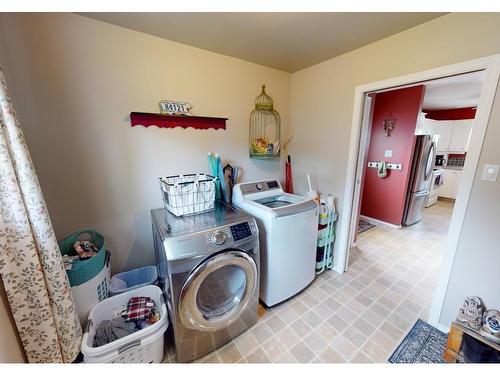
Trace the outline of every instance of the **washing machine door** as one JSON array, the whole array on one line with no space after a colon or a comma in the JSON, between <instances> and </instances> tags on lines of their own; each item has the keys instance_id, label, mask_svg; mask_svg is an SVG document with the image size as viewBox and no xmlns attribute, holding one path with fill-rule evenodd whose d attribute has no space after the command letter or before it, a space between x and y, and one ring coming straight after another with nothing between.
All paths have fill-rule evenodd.
<instances>
[{"instance_id":1,"label":"washing machine door","mask_svg":"<svg viewBox=\"0 0 500 375\"><path fill-rule=\"evenodd\" d=\"M213 255L194 269L188 277L181 290L179 304L179 314L181 322L185 327L202 331L215 331L227 327L236 321L258 291L258 268L253 258L243 251L235 250L230 250Z\"/></svg>"}]
</instances>

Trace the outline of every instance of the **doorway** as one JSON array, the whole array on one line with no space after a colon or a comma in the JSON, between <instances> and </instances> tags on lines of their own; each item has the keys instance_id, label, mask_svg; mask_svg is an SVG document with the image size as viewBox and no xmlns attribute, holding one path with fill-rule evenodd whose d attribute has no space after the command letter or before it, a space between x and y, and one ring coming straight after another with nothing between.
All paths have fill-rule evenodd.
<instances>
[{"instance_id":1,"label":"doorway","mask_svg":"<svg viewBox=\"0 0 500 375\"><path fill-rule=\"evenodd\" d=\"M500 60L498 55L493 57L475 60L394 79L357 87L355 97L355 105L353 117L353 132L351 141L344 207L344 214L340 222L338 255L335 269L340 272L346 271L349 266L348 260L351 246L356 240L358 225L358 215L361 211L363 179L368 162L377 162L377 160L367 160L371 130L371 120L374 95L399 89L415 87L432 81L436 82L440 79L476 72L482 72L484 80L480 93L468 150L464 162L461 183L457 185L455 202L452 207L448 207L448 215L449 231L444 230L447 234L443 240L442 259L435 267L436 278L435 289L428 315L428 321L439 328L439 319L446 290L466 208L478 162L481 147L498 81L500 69ZM399 224L388 222L387 231L398 231L403 222ZM442 205L440 203L429 208L429 212L436 210ZM398 239L406 244L411 243L409 239ZM427 221L422 218L418 222L422 226ZM407 182L412 182L409 176Z\"/></svg>"}]
</instances>

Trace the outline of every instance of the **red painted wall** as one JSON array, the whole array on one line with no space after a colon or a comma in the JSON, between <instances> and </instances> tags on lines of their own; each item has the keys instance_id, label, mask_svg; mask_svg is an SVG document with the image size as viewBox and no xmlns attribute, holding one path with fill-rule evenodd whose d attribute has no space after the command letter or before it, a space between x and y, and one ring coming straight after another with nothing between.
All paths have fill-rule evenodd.
<instances>
[{"instance_id":1,"label":"red painted wall","mask_svg":"<svg viewBox=\"0 0 500 375\"><path fill-rule=\"evenodd\" d=\"M449 109L439 110L429 110L423 109L422 111L426 113L426 118L437 120L457 120L474 119L476 112L476 107L468 107L466 108Z\"/></svg>"},{"instance_id":2,"label":"red painted wall","mask_svg":"<svg viewBox=\"0 0 500 375\"><path fill-rule=\"evenodd\" d=\"M418 115L420 111L424 93L423 85L376 94L373 112L371 133L368 154L368 161L382 161L397 163L401 163L403 167L402 171L388 170L388 175L385 179L378 178L376 168L370 168L366 167L365 171L361 210L362 215L397 225L402 223L406 192L409 180L410 168L415 141L415 131ZM383 124L384 119L391 117L398 119L391 137L386 137ZM393 150L392 157L384 157L385 150Z\"/></svg>"}]
</instances>

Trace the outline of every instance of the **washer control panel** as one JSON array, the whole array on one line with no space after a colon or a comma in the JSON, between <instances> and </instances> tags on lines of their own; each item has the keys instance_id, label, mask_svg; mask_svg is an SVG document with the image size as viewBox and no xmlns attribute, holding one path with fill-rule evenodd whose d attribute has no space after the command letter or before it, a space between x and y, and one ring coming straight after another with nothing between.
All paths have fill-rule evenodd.
<instances>
[{"instance_id":1,"label":"washer control panel","mask_svg":"<svg viewBox=\"0 0 500 375\"><path fill-rule=\"evenodd\" d=\"M230 227L231 233L235 241L239 241L240 240L248 237L252 235L252 230L251 232L250 226L248 222L244 222Z\"/></svg>"},{"instance_id":2,"label":"washer control panel","mask_svg":"<svg viewBox=\"0 0 500 375\"><path fill-rule=\"evenodd\" d=\"M265 181L261 181L248 183L240 184L240 189L243 195L251 194L260 192L269 191L282 190L281 186L278 180L267 180Z\"/></svg>"},{"instance_id":3,"label":"washer control panel","mask_svg":"<svg viewBox=\"0 0 500 375\"><path fill-rule=\"evenodd\" d=\"M220 246L224 244L226 240L227 236L226 235L223 231L217 231L212 234L211 239L214 244L218 246Z\"/></svg>"},{"instance_id":4,"label":"washer control panel","mask_svg":"<svg viewBox=\"0 0 500 375\"><path fill-rule=\"evenodd\" d=\"M232 225L228 225L218 229L216 231L205 233L205 242L208 247L215 249L222 246L226 247L234 244L241 240L245 240L257 234L258 230L255 221L247 221Z\"/></svg>"}]
</instances>

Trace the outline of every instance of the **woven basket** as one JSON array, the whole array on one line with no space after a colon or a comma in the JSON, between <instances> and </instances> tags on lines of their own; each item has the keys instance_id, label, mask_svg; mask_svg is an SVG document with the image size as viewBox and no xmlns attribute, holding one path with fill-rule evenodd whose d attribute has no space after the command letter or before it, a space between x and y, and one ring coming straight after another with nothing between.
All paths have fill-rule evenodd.
<instances>
[{"instance_id":1,"label":"woven basket","mask_svg":"<svg viewBox=\"0 0 500 375\"><path fill-rule=\"evenodd\" d=\"M59 247L62 255L67 255L72 256L77 254L73 247L74 243L79 240L88 240L94 243L98 250L97 254L93 257L85 260L77 260L73 261L71 270L66 270L71 287L76 286L84 283L90 280L100 273L104 266L106 255L105 242L103 236L94 230L92 229L83 229L74 233L65 239L59 242Z\"/></svg>"}]
</instances>

